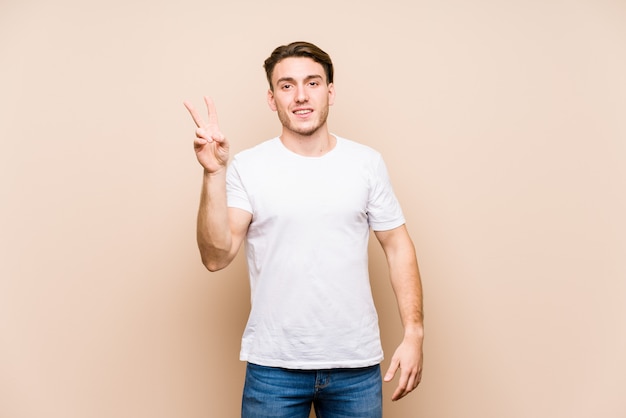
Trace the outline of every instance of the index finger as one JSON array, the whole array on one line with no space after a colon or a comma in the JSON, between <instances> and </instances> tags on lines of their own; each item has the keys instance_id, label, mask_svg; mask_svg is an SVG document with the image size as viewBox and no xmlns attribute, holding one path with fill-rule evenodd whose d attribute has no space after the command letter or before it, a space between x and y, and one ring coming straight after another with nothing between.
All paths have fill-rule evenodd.
<instances>
[{"instance_id":1,"label":"index finger","mask_svg":"<svg viewBox=\"0 0 626 418\"><path fill-rule=\"evenodd\" d=\"M409 376L402 369L398 385L392 396L392 400L396 400L400 399L410 392L409 383Z\"/></svg>"},{"instance_id":2,"label":"index finger","mask_svg":"<svg viewBox=\"0 0 626 418\"><path fill-rule=\"evenodd\" d=\"M415 372L415 373L407 371L401 371L400 379L397 387L392 397L392 400L398 400L402 398L414 390L418 386L420 379L419 372Z\"/></svg>"},{"instance_id":3,"label":"index finger","mask_svg":"<svg viewBox=\"0 0 626 418\"><path fill-rule=\"evenodd\" d=\"M189 112L198 128L200 128L204 126L204 122L191 103L184 101L183 103Z\"/></svg>"}]
</instances>

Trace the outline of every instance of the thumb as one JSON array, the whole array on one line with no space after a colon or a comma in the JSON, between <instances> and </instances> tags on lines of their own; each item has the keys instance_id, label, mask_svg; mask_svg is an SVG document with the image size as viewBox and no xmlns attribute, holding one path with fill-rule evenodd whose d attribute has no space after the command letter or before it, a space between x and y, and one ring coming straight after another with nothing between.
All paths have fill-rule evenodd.
<instances>
[{"instance_id":1,"label":"thumb","mask_svg":"<svg viewBox=\"0 0 626 418\"><path fill-rule=\"evenodd\" d=\"M394 377L398 369L399 363L396 359L392 359L391 363L385 375L383 381L387 382L391 381Z\"/></svg>"}]
</instances>

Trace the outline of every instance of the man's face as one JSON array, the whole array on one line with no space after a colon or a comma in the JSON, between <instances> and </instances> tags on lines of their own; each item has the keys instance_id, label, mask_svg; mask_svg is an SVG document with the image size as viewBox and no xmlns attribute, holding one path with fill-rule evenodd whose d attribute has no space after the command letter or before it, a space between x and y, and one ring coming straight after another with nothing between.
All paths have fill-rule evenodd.
<instances>
[{"instance_id":1,"label":"man's face","mask_svg":"<svg viewBox=\"0 0 626 418\"><path fill-rule=\"evenodd\" d=\"M277 111L279 119L284 129L300 135L308 136L312 135L325 126L330 105L334 103L334 85L327 84L325 72L322 65L309 58L303 57L291 57L282 60L275 66L272 76L272 83L274 90L268 90L268 102L271 109Z\"/></svg>"}]
</instances>

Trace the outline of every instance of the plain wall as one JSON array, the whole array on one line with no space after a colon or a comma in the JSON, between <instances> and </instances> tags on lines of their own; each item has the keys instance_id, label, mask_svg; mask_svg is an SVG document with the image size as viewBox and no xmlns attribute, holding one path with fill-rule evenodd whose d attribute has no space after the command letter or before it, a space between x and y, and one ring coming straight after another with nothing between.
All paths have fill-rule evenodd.
<instances>
[{"instance_id":1,"label":"plain wall","mask_svg":"<svg viewBox=\"0 0 626 418\"><path fill-rule=\"evenodd\" d=\"M238 417L244 366L238 359L240 337L250 304L244 259L240 255L229 269L212 274L202 268L195 242L195 220L202 174L191 147L195 128L182 103L186 99L202 107L201 95L210 94L216 102L222 128L236 152L278 134L280 124L265 102L266 83L261 64L275 46L297 40L310 40L329 52L335 61L337 99L329 120L331 131L372 146L383 153L418 252L425 293L426 332L423 382L417 391L396 404L388 401L397 381L385 386L385 417L472 418L618 418L626 416L626 220L626 3L620 0L402 1L158 1L0 0L0 416L9 418ZM381 249L371 242L372 283L379 312L387 366L402 332Z\"/></svg>"}]
</instances>

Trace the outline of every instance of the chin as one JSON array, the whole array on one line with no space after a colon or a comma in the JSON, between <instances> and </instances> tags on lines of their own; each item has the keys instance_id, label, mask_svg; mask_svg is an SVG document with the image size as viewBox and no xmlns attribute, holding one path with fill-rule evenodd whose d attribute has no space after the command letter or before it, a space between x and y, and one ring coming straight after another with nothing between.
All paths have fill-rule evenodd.
<instances>
[{"instance_id":1,"label":"chin","mask_svg":"<svg viewBox=\"0 0 626 418\"><path fill-rule=\"evenodd\" d=\"M284 128L298 135L305 136L311 136L319 131L324 124L326 120L316 120L308 121L308 123L302 123L302 121L295 121L291 119L287 114L279 112L278 116Z\"/></svg>"},{"instance_id":2,"label":"chin","mask_svg":"<svg viewBox=\"0 0 626 418\"><path fill-rule=\"evenodd\" d=\"M319 131L320 127L318 126L315 127L307 129L292 129L293 131L294 132L300 135L305 136L311 136L317 132Z\"/></svg>"}]
</instances>

